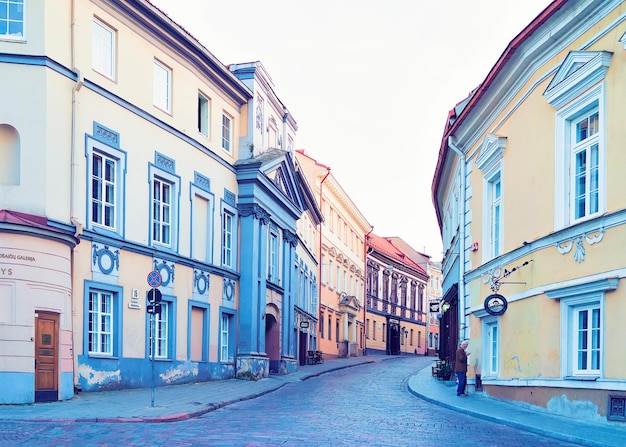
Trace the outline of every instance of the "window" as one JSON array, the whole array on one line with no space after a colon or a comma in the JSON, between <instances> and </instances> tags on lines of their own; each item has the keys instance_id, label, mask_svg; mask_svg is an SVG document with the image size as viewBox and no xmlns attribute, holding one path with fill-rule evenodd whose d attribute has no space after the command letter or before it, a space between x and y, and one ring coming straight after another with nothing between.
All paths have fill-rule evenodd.
<instances>
[{"instance_id":1,"label":"window","mask_svg":"<svg viewBox=\"0 0 626 447\"><path fill-rule=\"evenodd\" d=\"M156 59L154 62L154 84L153 97L154 105L160 109L168 113L171 113L171 82L172 74L171 69L167 67Z\"/></svg>"},{"instance_id":2,"label":"window","mask_svg":"<svg viewBox=\"0 0 626 447\"><path fill-rule=\"evenodd\" d=\"M376 340L376 322L374 319L372 322L372 340Z\"/></svg>"},{"instance_id":3,"label":"window","mask_svg":"<svg viewBox=\"0 0 626 447\"><path fill-rule=\"evenodd\" d=\"M575 362L574 374L600 374L600 363L601 347L600 343L601 337L601 329L600 310L599 306L595 305L594 306L578 308L574 310L573 316L576 333L575 353L573 357Z\"/></svg>"},{"instance_id":4,"label":"window","mask_svg":"<svg viewBox=\"0 0 626 447\"><path fill-rule=\"evenodd\" d=\"M110 232L123 237L124 192L126 167L126 155L123 151L88 136L86 146L87 168L87 189L88 205L87 228L102 233ZM104 132L108 135L118 135L95 124L95 136Z\"/></svg>"},{"instance_id":5,"label":"window","mask_svg":"<svg viewBox=\"0 0 626 447\"><path fill-rule=\"evenodd\" d=\"M483 253L483 261L488 261L502 254L503 246L503 201L502 197L503 161L507 138L498 135L488 134L482 143L476 163L483 174L483 206L482 210L485 223L482 234L486 249Z\"/></svg>"},{"instance_id":6,"label":"window","mask_svg":"<svg viewBox=\"0 0 626 447\"><path fill-rule=\"evenodd\" d=\"M228 315L222 313L222 317L220 331L220 361L229 361L229 353L228 349L229 345L229 320Z\"/></svg>"},{"instance_id":7,"label":"window","mask_svg":"<svg viewBox=\"0 0 626 447\"><path fill-rule=\"evenodd\" d=\"M573 185L573 219L577 220L589 215L596 214L599 208L599 145L598 141L599 123L598 111L595 107L593 110L584 114L582 118L577 119L575 125L571 125L572 133L572 165L571 169Z\"/></svg>"},{"instance_id":8,"label":"window","mask_svg":"<svg viewBox=\"0 0 626 447\"><path fill-rule=\"evenodd\" d=\"M121 356L122 327L121 321L122 315L123 287L89 281L85 281L84 308L84 319L86 323L84 327L83 350L90 355L105 357Z\"/></svg>"},{"instance_id":9,"label":"window","mask_svg":"<svg viewBox=\"0 0 626 447\"><path fill-rule=\"evenodd\" d=\"M548 297L554 299L560 299L561 313L561 357L562 361L561 368L567 376L587 376L598 377L602 376L604 336L604 325L603 320L606 313L604 309L605 293L616 290L618 283L618 278L607 278L544 292Z\"/></svg>"},{"instance_id":10,"label":"window","mask_svg":"<svg viewBox=\"0 0 626 447\"><path fill-rule=\"evenodd\" d=\"M331 340L332 340L332 318L330 314L328 317L328 339Z\"/></svg>"},{"instance_id":11,"label":"window","mask_svg":"<svg viewBox=\"0 0 626 447\"><path fill-rule=\"evenodd\" d=\"M320 338L324 339L324 314L322 311L320 314L320 334Z\"/></svg>"},{"instance_id":12,"label":"window","mask_svg":"<svg viewBox=\"0 0 626 447\"><path fill-rule=\"evenodd\" d=\"M162 301L160 304L161 309L160 313L155 314L154 328L155 342L154 344L155 348L155 354L154 359L158 358L163 359L168 358L168 346L169 336L168 338L169 330L168 325L169 307L170 309L169 303ZM150 345L149 357L152 358L152 342Z\"/></svg>"},{"instance_id":13,"label":"window","mask_svg":"<svg viewBox=\"0 0 626 447\"><path fill-rule=\"evenodd\" d=\"M332 259L329 259L328 266L328 287L332 289L333 287L333 263Z\"/></svg>"},{"instance_id":14,"label":"window","mask_svg":"<svg viewBox=\"0 0 626 447\"><path fill-rule=\"evenodd\" d=\"M370 336L370 319L366 319L366 331L365 335L369 340Z\"/></svg>"},{"instance_id":15,"label":"window","mask_svg":"<svg viewBox=\"0 0 626 447\"><path fill-rule=\"evenodd\" d=\"M209 137L210 119L210 100L201 93L198 93L198 132L207 137Z\"/></svg>"},{"instance_id":16,"label":"window","mask_svg":"<svg viewBox=\"0 0 626 447\"><path fill-rule=\"evenodd\" d=\"M490 216L490 226L492 255L494 258L500 255L502 250L501 246L502 242L501 228L502 230L501 221L501 184L499 172L498 175L489 182L491 210Z\"/></svg>"},{"instance_id":17,"label":"window","mask_svg":"<svg viewBox=\"0 0 626 447\"><path fill-rule=\"evenodd\" d=\"M92 66L95 71L111 79L115 79L115 43L116 33L114 30L98 20L94 20L93 24L92 49Z\"/></svg>"},{"instance_id":18,"label":"window","mask_svg":"<svg viewBox=\"0 0 626 447\"><path fill-rule=\"evenodd\" d=\"M235 254L236 254L237 222L236 216L234 208L225 204L222 204L221 229L221 258L222 266L229 268L234 269L236 265Z\"/></svg>"},{"instance_id":19,"label":"window","mask_svg":"<svg viewBox=\"0 0 626 447\"><path fill-rule=\"evenodd\" d=\"M170 172L160 169L155 165L149 164L149 173L152 185L151 192L151 240L154 245L171 249L177 251L178 232L177 234L180 186L180 178ZM156 164L166 167L172 172L173 161L162 155L157 153L156 158Z\"/></svg>"},{"instance_id":20,"label":"window","mask_svg":"<svg viewBox=\"0 0 626 447\"><path fill-rule=\"evenodd\" d=\"M168 246L171 244L171 218L172 192L173 188L171 184L156 177L153 181L153 208L152 219L153 241Z\"/></svg>"},{"instance_id":21,"label":"window","mask_svg":"<svg viewBox=\"0 0 626 447\"><path fill-rule=\"evenodd\" d=\"M499 372L499 326L497 318L491 318L483 320L483 330L486 335L484 339L484 363L486 366L486 374L489 376L497 376Z\"/></svg>"},{"instance_id":22,"label":"window","mask_svg":"<svg viewBox=\"0 0 626 447\"><path fill-rule=\"evenodd\" d=\"M339 325L339 320L337 317L336 322L336 341L340 341L339 332L340 323Z\"/></svg>"},{"instance_id":23,"label":"window","mask_svg":"<svg viewBox=\"0 0 626 447\"><path fill-rule=\"evenodd\" d=\"M94 153L92 157L92 168L91 173L92 179L91 183L92 187L91 192L91 221L106 228L113 230L115 229L116 182L117 161L105 154Z\"/></svg>"},{"instance_id":24,"label":"window","mask_svg":"<svg viewBox=\"0 0 626 447\"><path fill-rule=\"evenodd\" d=\"M88 323L88 353L95 354L113 356L113 294L108 292L95 290L89 292Z\"/></svg>"},{"instance_id":25,"label":"window","mask_svg":"<svg viewBox=\"0 0 626 447\"><path fill-rule=\"evenodd\" d=\"M269 238L269 251L268 280L275 284L279 284L279 237L277 232L271 228Z\"/></svg>"},{"instance_id":26,"label":"window","mask_svg":"<svg viewBox=\"0 0 626 447\"><path fill-rule=\"evenodd\" d=\"M222 148L231 153L232 129L232 119L224 113L222 116Z\"/></svg>"},{"instance_id":27,"label":"window","mask_svg":"<svg viewBox=\"0 0 626 447\"><path fill-rule=\"evenodd\" d=\"M175 338L176 330L175 326L176 318L176 298L172 296L167 296L163 295L160 305L160 313L154 314L154 318L151 314L146 314L147 321L146 328L148 332L146 337L149 343L146 352L148 358L152 358L153 340L154 335L154 359L171 359L175 358ZM151 317L155 319L151 328ZM146 306L148 305L148 301L146 301Z\"/></svg>"},{"instance_id":28,"label":"window","mask_svg":"<svg viewBox=\"0 0 626 447\"><path fill-rule=\"evenodd\" d=\"M555 184L556 192L555 225L557 230L604 213L606 206L605 123L605 79L613 53L605 52L572 51L568 54L543 95L556 111L556 157Z\"/></svg>"},{"instance_id":29,"label":"window","mask_svg":"<svg viewBox=\"0 0 626 447\"><path fill-rule=\"evenodd\" d=\"M24 8L26 0L0 0L0 38L5 38L19 40L23 40L25 33Z\"/></svg>"}]
</instances>

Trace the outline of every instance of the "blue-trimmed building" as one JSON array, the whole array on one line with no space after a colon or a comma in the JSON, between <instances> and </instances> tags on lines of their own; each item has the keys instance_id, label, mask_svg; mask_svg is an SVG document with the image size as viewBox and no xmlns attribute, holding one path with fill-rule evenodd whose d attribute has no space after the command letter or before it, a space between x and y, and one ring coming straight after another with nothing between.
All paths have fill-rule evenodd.
<instances>
[{"instance_id":1,"label":"blue-trimmed building","mask_svg":"<svg viewBox=\"0 0 626 447\"><path fill-rule=\"evenodd\" d=\"M297 222L307 210L307 217L317 227L322 217L309 186L296 169L293 148L297 127L296 122L276 95L271 79L260 62L230 65L231 71L249 87L253 94L248 106L249 111L247 133L240 138L239 159L236 164L239 191L238 206L241 234L240 268L239 323L237 351L237 365L238 375L266 376L269 372L288 373L295 371L305 357L306 350L315 343L316 311L312 303L317 301L317 275L307 273L317 271L316 257L303 258L295 252L300 242L312 247L311 240L298 234Z\"/></svg>"}]
</instances>

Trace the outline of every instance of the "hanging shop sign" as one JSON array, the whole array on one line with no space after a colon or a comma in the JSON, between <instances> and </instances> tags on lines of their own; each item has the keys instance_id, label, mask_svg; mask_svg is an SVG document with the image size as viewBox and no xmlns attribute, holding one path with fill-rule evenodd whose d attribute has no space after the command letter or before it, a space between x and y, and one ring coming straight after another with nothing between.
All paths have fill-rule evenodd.
<instances>
[{"instance_id":1,"label":"hanging shop sign","mask_svg":"<svg viewBox=\"0 0 626 447\"><path fill-rule=\"evenodd\" d=\"M502 315L507 311L508 303L505 297L499 294L491 294L485 299L484 304L484 308L487 313L494 316L500 316Z\"/></svg>"}]
</instances>

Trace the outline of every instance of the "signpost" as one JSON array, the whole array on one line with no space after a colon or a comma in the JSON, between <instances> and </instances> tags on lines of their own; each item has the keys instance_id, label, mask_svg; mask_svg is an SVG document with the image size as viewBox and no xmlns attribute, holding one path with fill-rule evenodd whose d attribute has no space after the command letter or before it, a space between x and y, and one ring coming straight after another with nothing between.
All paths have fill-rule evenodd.
<instances>
[{"instance_id":1,"label":"signpost","mask_svg":"<svg viewBox=\"0 0 626 447\"><path fill-rule=\"evenodd\" d=\"M155 340L155 322L156 314L160 314L161 310L161 305L162 295L158 288L162 283L162 277L159 271L153 270L147 275L147 283L152 289L147 292L148 305L146 307L147 314L150 314L150 334L152 371L151 382L151 407L154 407L155 377L155 351L156 347Z\"/></svg>"}]
</instances>

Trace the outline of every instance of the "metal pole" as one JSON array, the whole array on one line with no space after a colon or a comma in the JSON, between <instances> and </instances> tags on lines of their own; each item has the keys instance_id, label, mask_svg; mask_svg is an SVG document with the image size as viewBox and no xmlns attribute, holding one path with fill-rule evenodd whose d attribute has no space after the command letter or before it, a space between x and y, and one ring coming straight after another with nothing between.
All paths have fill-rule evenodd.
<instances>
[{"instance_id":1,"label":"metal pole","mask_svg":"<svg viewBox=\"0 0 626 447\"><path fill-rule=\"evenodd\" d=\"M152 365L151 384L151 407L154 407L155 393L155 333L154 335L155 327L155 313L152 313L150 317L150 323L151 345L151 361Z\"/></svg>"}]
</instances>

